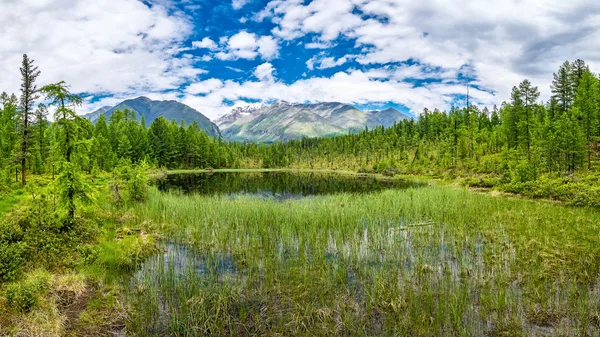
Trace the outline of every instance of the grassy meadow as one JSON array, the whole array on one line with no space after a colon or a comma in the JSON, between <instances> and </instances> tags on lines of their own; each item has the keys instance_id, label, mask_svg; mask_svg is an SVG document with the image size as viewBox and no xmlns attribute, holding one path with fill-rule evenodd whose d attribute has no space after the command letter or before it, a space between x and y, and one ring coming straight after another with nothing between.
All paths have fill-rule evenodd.
<instances>
[{"instance_id":1,"label":"grassy meadow","mask_svg":"<svg viewBox=\"0 0 600 337\"><path fill-rule=\"evenodd\" d=\"M600 332L600 213L592 209L567 207L557 203L496 196L447 186L425 185L366 194L341 194L280 201L248 197L188 195L151 189L147 202L134 205L126 216L134 220L128 226L150 233L156 233L164 251L147 260L128 281L123 301L131 305L126 329L136 336L210 336L262 335L277 336L385 335L394 336L597 336Z\"/></svg>"}]
</instances>

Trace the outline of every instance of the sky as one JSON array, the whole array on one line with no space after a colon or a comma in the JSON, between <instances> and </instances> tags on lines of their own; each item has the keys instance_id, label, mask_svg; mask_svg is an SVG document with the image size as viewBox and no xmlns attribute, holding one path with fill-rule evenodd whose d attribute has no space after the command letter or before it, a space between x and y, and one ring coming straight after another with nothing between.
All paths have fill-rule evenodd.
<instances>
[{"instance_id":1,"label":"sky","mask_svg":"<svg viewBox=\"0 0 600 337\"><path fill-rule=\"evenodd\" d=\"M498 104L509 98L511 88L526 77L538 86L544 100L549 98L552 75L565 60L584 59L596 73L600 69L600 0L420 0L101 0L0 0L0 92L18 93L20 82L19 66L24 52L34 59L41 71L39 85L63 80L86 99L84 105L76 111L81 114L142 95L153 99L181 101L214 119L236 107L251 103L281 100L300 103L334 101L351 104L363 109L380 109L391 107L417 115L425 108L442 110L464 105L467 85L474 103L483 106Z\"/></svg>"}]
</instances>

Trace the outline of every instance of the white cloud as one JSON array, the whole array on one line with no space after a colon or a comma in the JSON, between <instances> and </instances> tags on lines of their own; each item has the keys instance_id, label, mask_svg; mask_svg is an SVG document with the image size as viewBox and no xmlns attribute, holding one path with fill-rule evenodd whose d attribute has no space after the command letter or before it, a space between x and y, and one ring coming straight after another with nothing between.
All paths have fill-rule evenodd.
<instances>
[{"instance_id":1,"label":"white cloud","mask_svg":"<svg viewBox=\"0 0 600 337\"><path fill-rule=\"evenodd\" d=\"M272 80L272 64L266 63L256 68L255 75L260 81L239 82L228 80L213 88L209 92L203 91L201 95L188 95L184 98L183 102L201 111L210 118L216 118L230 110L230 106L226 105L224 100L237 102L243 99L258 100L264 102L281 99L293 102L313 102L334 101L358 104L363 104L381 102L393 102L405 105L415 114L419 113L426 107L432 108L449 109L456 95L465 93L465 86L461 84L434 83L418 87L401 80L382 80L373 78L367 73L357 70L346 72L339 72L330 77L312 77L289 84ZM488 92L472 88L471 96L482 105L492 105L497 98ZM214 79L199 82L199 87L207 88ZM382 68L383 72L392 73L392 69Z\"/></svg>"},{"instance_id":2,"label":"white cloud","mask_svg":"<svg viewBox=\"0 0 600 337\"><path fill-rule=\"evenodd\" d=\"M254 59L258 56L266 60L269 60L277 56L278 50L278 45L276 40L270 36L258 36L254 33L250 33L244 30L228 38L221 38L220 40L224 50L215 54L215 57L221 60Z\"/></svg>"},{"instance_id":3,"label":"white cloud","mask_svg":"<svg viewBox=\"0 0 600 337\"><path fill-rule=\"evenodd\" d=\"M501 0L477 1L441 0L426 1L398 0L336 0L334 6L330 0L315 0L309 3L301 0L272 0L254 19L259 21L268 19L277 25L271 33L288 41L310 34L320 43L312 43L309 47L318 47L341 36L347 39L354 39L363 52L356 61L364 65L384 64L412 60L435 69L440 68L449 73L457 73L468 64L477 80L477 84L496 92L498 99L507 99L512 86L524 78L529 78L534 84L539 85L544 98L549 98L549 85L552 74L563 61L582 58L595 69L600 69L600 55L596 52L600 46L600 2L593 0L574 0L567 3L561 0L538 1L534 0Z\"/></svg>"},{"instance_id":4,"label":"white cloud","mask_svg":"<svg viewBox=\"0 0 600 337\"><path fill-rule=\"evenodd\" d=\"M217 50L218 48L217 44L214 41L207 37L205 37L200 41L193 41L191 45L195 48L202 49Z\"/></svg>"},{"instance_id":5,"label":"white cloud","mask_svg":"<svg viewBox=\"0 0 600 337\"><path fill-rule=\"evenodd\" d=\"M273 77L274 70L274 66L273 68L272 64L267 62L260 65L255 69L254 73L255 77L262 81L274 81L274 75Z\"/></svg>"},{"instance_id":6,"label":"white cloud","mask_svg":"<svg viewBox=\"0 0 600 337\"><path fill-rule=\"evenodd\" d=\"M194 67L195 58L179 56L183 43L192 30L192 26L182 14L168 10L157 4L150 7L137 0L83 0L74 2L67 0L39 1L14 1L0 0L0 35L2 39L0 46L0 91L18 92L20 80L19 70L22 54L27 53L41 69L40 84L64 80L71 85L74 92L107 93L129 97L144 93L178 89L181 84L194 79L204 71Z\"/></svg>"},{"instance_id":7,"label":"white cloud","mask_svg":"<svg viewBox=\"0 0 600 337\"><path fill-rule=\"evenodd\" d=\"M213 78L203 81L194 83L188 86L185 90L186 93L194 95L197 94L205 94L215 90L223 87L223 82L218 79Z\"/></svg>"},{"instance_id":8,"label":"white cloud","mask_svg":"<svg viewBox=\"0 0 600 337\"><path fill-rule=\"evenodd\" d=\"M352 55L348 55L338 58L337 60L333 57L326 57L323 52L314 56L306 62L306 64L309 70L313 70L316 68L321 70L324 69L336 67L344 64L352 58L356 57Z\"/></svg>"},{"instance_id":9,"label":"white cloud","mask_svg":"<svg viewBox=\"0 0 600 337\"><path fill-rule=\"evenodd\" d=\"M233 0L232 3L232 7L237 10L242 8L244 6L252 0Z\"/></svg>"},{"instance_id":10,"label":"white cloud","mask_svg":"<svg viewBox=\"0 0 600 337\"><path fill-rule=\"evenodd\" d=\"M277 56L278 50L278 46L277 42L273 37L269 36L262 36L257 40L258 48L258 52L263 58L268 60L273 58L273 57Z\"/></svg>"},{"instance_id":11,"label":"white cloud","mask_svg":"<svg viewBox=\"0 0 600 337\"><path fill-rule=\"evenodd\" d=\"M552 74L563 61L583 58L594 71L600 71L600 26L600 2L593 0L573 0L567 3L561 0L504 0L476 1L442 0L421 1L401 0L273 0L251 19L270 20L277 26L265 37L246 30L214 40L207 38L192 43L192 47L207 49L206 54L195 57L184 54L190 50L188 38L194 29L188 16L177 11L172 0L153 0L151 7L138 0L44 0L28 1L0 0L0 91L18 92L20 80L19 68L23 52L34 58L42 73L39 84L64 80L77 92L115 95L85 106L83 111L140 95L161 99L180 99L214 118L227 110L222 100L238 102L242 99L268 100L277 99L300 102L333 100L351 103L394 102L408 106L413 113L419 113L423 107L448 109L456 94L465 94L464 81L457 81L461 74L473 78L472 84L497 93L493 96L484 90L472 90L472 96L482 104L493 104L509 98L511 87L526 77L539 86L543 99L548 98ZM288 41L305 37L312 42L304 43L306 49L326 49L347 42L355 45L347 56L318 50L306 66L312 69L334 68L354 59L357 68L328 77L307 77L290 84L275 80L272 60L278 57L281 40ZM216 79L198 80L206 71L197 67L198 61L214 61L223 60L262 60L256 69L229 69L253 74L258 80L241 82ZM232 8L242 8L250 0L231 0ZM434 79L433 83L417 86L413 83L425 79Z\"/></svg>"},{"instance_id":12,"label":"white cloud","mask_svg":"<svg viewBox=\"0 0 600 337\"><path fill-rule=\"evenodd\" d=\"M306 43L305 46L308 49L327 49L332 47L332 44L329 42L309 42L311 43Z\"/></svg>"},{"instance_id":13,"label":"white cloud","mask_svg":"<svg viewBox=\"0 0 600 337\"><path fill-rule=\"evenodd\" d=\"M209 54L196 58L188 55L179 56L180 51L185 51L184 42L193 29L184 17L177 14L168 14L167 10L158 6L148 7L137 1L122 0L111 2L80 1L73 6L69 1L54 1L51 6L39 7L34 3L11 2L5 3L0 0L0 5L4 10L0 12L0 35L4 37L0 48L0 70L3 75L0 79L0 91L17 92L20 81L18 70L23 52L34 58L42 73L39 84L66 80L75 92L108 93L113 95L92 103L86 102L77 112L85 113L106 105L113 105L130 98L142 95L159 100L178 100L189 95L202 95L222 88L223 84L221 80L210 79L199 83L196 78L207 71L193 66L197 60L210 61ZM206 38L195 45L214 49L214 45ZM178 90L183 84L190 81L194 82L182 91ZM18 16L8 16L9 13L25 13ZM194 106L202 112L204 106ZM135 15L136 20L131 20L129 15Z\"/></svg>"}]
</instances>

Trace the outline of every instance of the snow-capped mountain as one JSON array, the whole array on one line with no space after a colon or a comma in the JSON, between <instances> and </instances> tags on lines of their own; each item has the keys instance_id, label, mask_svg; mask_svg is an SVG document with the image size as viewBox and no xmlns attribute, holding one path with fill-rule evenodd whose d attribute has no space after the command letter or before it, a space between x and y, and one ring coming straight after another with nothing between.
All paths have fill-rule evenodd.
<instances>
[{"instance_id":1,"label":"snow-capped mountain","mask_svg":"<svg viewBox=\"0 0 600 337\"><path fill-rule=\"evenodd\" d=\"M344 134L361 130L368 126L371 128L378 125L391 126L396 121L411 118L394 109L372 112L361 111L350 105L336 102L328 102L312 104L291 103L284 101L278 101L272 104L254 104L243 107L238 107L214 121L219 127L223 136L231 140L241 141L243 140L263 142L270 142L280 140L298 139L304 137L317 137Z\"/></svg>"},{"instance_id":2,"label":"snow-capped mountain","mask_svg":"<svg viewBox=\"0 0 600 337\"><path fill-rule=\"evenodd\" d=\"M233 123L238 120L243 118L264 107L266 105L262 103L254 103L249 105L233 108L230 112L223 115L214 121L218 125L229 125Z\"/></svg>"}]
</instances>

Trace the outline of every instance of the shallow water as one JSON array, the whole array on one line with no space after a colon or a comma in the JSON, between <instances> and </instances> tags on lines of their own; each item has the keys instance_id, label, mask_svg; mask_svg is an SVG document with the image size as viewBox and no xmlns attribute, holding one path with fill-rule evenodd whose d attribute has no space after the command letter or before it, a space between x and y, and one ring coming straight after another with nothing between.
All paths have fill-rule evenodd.
<instances>
[{"instance_id":1,"label":"shallow water","mask_svg":"<svg viewBox=\"0 0 600 337\"><path fill-rule=\"evenodd\" d=\"M232 197L245 196L250 196L280 200L295 199L319 195L326 195L340 193L362 194L380 191L388 189L398 189L419 186L415 183L401 180L383 180L365 176L352 176L336 174L316 173L270 172L215 172L213 173L197 173L169 174L157 183L160 191L180 191L186 194L227 195Z\"/></svg>"}]
</instances>

